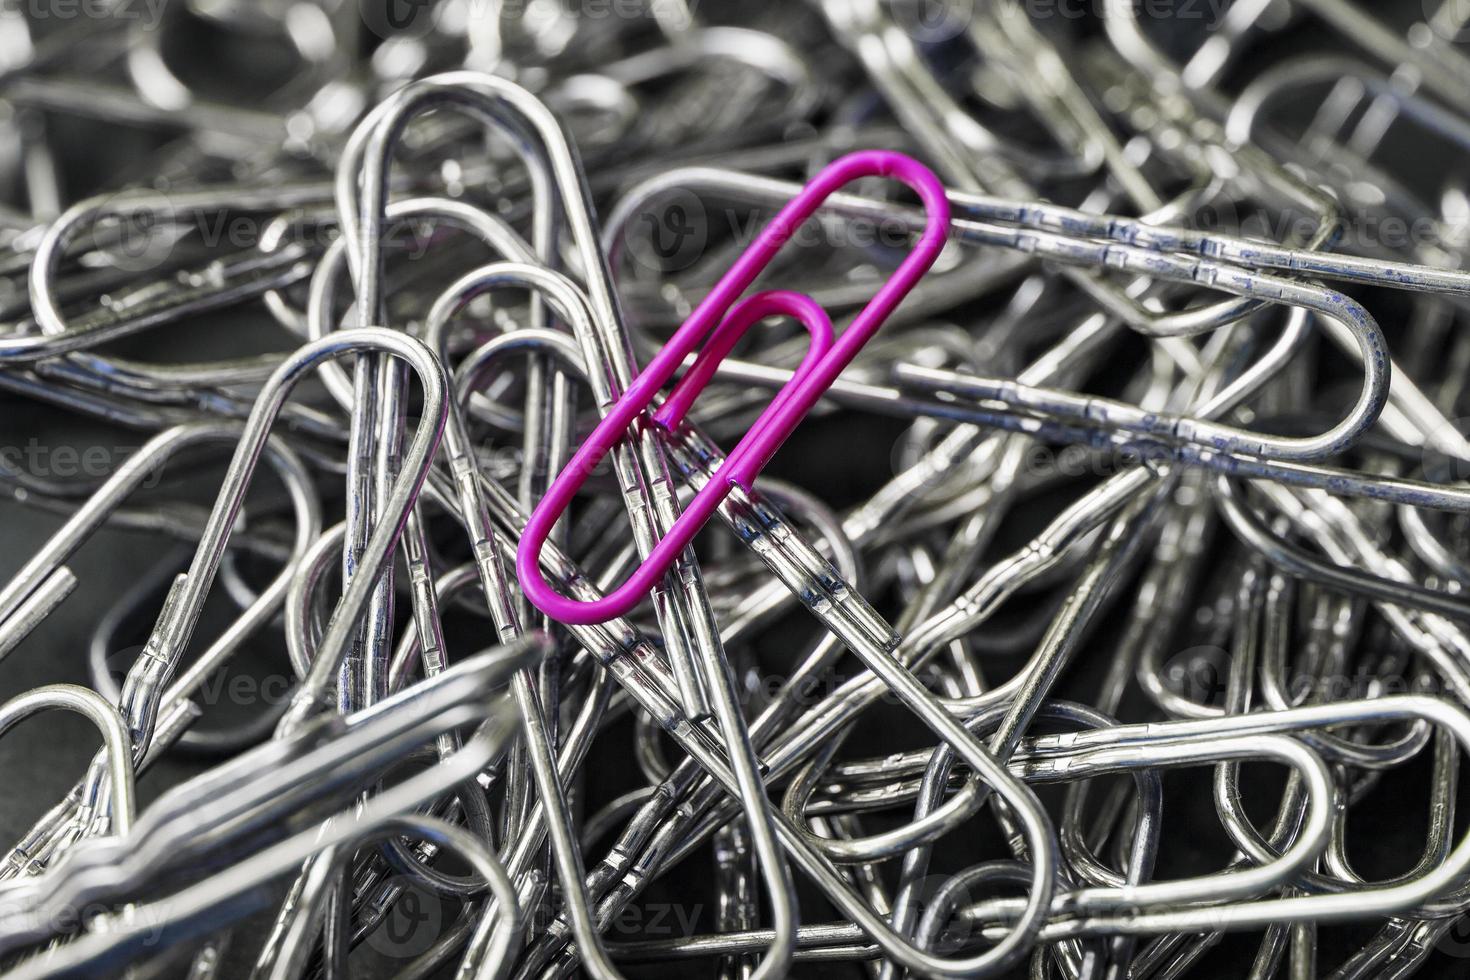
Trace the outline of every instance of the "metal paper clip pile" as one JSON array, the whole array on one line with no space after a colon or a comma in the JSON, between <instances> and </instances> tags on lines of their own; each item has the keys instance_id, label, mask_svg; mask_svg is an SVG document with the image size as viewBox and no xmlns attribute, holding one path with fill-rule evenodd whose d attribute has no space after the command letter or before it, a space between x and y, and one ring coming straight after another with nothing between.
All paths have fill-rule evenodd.
<instances>
[{"instance_id":1,"label":"metal paper clip pile","mask_svg":"<svg viewBox=\"0 0 1470 980\"><path fill-rule=\"evenodd\" d=\"M77 712L102 734L99 751L56 715L8 736L0 817L21 829L0 861L0 961L6 977L657 977L1363 978L1467 975L1470 845L1456 801L1470 714L1470 445L1457 422L1470 398L1470 31L1464 3L1379 5L1341 0L1050 3L881 0L256 0L0 4L0 309L0 488L0 680L0 732L39 712ZM283 683L222 699L222 682L265 672Z\"/></svg>"}]
</instances>

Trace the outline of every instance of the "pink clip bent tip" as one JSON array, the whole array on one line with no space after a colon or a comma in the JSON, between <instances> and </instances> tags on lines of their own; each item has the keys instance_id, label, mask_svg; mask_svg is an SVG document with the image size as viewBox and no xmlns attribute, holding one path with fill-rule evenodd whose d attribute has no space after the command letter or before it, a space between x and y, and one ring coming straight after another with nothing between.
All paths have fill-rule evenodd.
<instances>
[{"instance_id":1,"label":"pink clip bent tip","mask_svg":"<svg viewBox=\"0 0 1470 980\"><path fill-rule=\"evenodd\" d=\"M927 167L904 155L887 151L862 151L843 156L822 170L771 221L629 387L564 468L535 509L519 542L516 564L519 581L531 603L554 620L571 625L596 624L626 614L644 599L736 485L746 489L826 390L935 261L949 233L950 210L941 182ZM800 320L812 337L809 350L798 369L652 551L623 584L598 600L580 601L556 593L541 573L540 556L548 536L592 471L675 374L688 355L704 344L693 364L652 419L667 430L677 426L741 335L759 320L780 313ZM926 226L915 247L841 335L835 339L826 313L811 297L788 291L765 291L736 302L782 246L831 194L851 181L871 175L901 180L918 194L927 214Z\"/></svg>"}]
</instances>

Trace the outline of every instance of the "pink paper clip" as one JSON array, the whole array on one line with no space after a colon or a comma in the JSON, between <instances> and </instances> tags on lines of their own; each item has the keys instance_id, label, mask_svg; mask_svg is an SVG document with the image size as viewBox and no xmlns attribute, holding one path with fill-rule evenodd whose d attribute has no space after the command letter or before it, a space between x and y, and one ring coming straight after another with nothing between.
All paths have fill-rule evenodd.
<instances>
[{"instance_id":1,"label":"pink paper clip","mask_svg":"<svg viewBox=\"0 0 1470 980\"><path fill-rule=\"evenodd\" d=\"M906 155L884 151L863 151L847 155L831 163L777 214L620 398L558 476L528 521L517 550L517 576L530 602L553 619L572 626L600 623L628 613L649 593L736 485L748 491L757 475L827 389L935 261L949 233L950 211L942 184L929 169ZM811 347L797 370L661 540L624 583L599 600L580 601L558 594L546 581L539 566L541 551L553 528L593 470L693 351L709 338L692 366L653 417L654 423L669 429L676 427L741 335L754 323L776 313L798 318L811 335ZM830 320L817 302L802 294L784 291L761 292L735 303L784 244L833 192L854 180L868 175L900 179L917 193L927 213L926 226L915 247L835 342Z\"/></svg>"}]
</instances>

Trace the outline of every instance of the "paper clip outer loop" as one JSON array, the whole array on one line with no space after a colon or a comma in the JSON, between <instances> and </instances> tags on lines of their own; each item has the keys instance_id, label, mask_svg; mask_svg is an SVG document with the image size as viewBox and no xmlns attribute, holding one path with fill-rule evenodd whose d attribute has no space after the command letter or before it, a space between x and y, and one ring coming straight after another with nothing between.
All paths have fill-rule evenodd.
<instances>
[{"instance_id":1,"label":"paper clip outer loop","mask_svg":"<svg viewBox=\"0 0 1470 980\"><path fill-rule=\"evenodd\" d=\"M950 210L942 183L926 166L900 153L873 150L847 154L827 166L777 214L628 388L554 481L528 521L518 547L516 564L519 581L530 602L553 619L569 625L589 625L624 615L642 601L737 484L748 491L756 476L831 384L935 261L949 234ZM812 346L799 368L673 525L625 583L598 600L580 601L561 595L548 584L539 567L540 553L552 530L592 471L670 380L687 357L709 339L691 369L653 419L656 425L676 426L742 332L763 317L782 312L800 319L812 335ZM786 291L762 292L731 308L785 243L831 194L853 180L873 176L897 179L916 191L927 214L926 227L910 253L835 342L826 313L809 297Z\"/></svg>"}]
</instances>

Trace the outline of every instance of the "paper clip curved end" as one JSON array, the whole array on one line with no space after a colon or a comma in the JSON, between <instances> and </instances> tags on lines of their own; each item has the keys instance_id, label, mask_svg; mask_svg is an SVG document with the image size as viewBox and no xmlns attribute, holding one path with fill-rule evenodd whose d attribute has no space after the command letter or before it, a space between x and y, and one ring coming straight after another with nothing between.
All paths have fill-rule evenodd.
<instances>
[{"instance_id":1,"label":"paper clip curved end","mask_svg":"<svg viewBox=\"0 0 1470 980\"><path fill-rule=\"evenodd\" d=\"M767 290L749 296L732 307L697 355L695 362L654 415L655 422L669 431L677 428L701 392L713 378L722 362L749 328L767 317L783 315L793 318L807 330L810 340L808 350L795 374L800 377L831 349L835 338L834 328L826 311L809 295L786 290Z\"/></svg>"},{"instance_id":2,"label":"paper clip curved end","mask_svg":"<svg viewBox=\"0 0 1470 980\"><path fill-rule=\"evenodd\" d=\"M894 151L866 150L845 155L824 168L769 224L615 405L552 484L528 522L517 549L517 576L529 602L548 616L566 625L593 625L626 614L642 602L736 485L749 490L758 474L817 399L935 261L950 232L950 208L943 185L931 170L915 159ZM648 409L660 388L672 379L685 358L699 348L693 364L652 419L669 431L677 426L743 334L760 319L779 314L795 317L810 334L810 347L794 375L626 582L602 598L584 601L561 595L548 584L540 569L540 556L553 528L594 467L621 438L636 415ZM793 291L767 290L736 301L769 260L828 196L855 179L872 176L898 179L918 194L927 214L925 228L909 255L837 341L826 311L811 297Z\"/></svg>"},{"instance_id":3,"label":"paper clip curved end","mask_svg":"<svg viewBox=\"0 0 1470 980\"><path fill-rule=\"evenodd\" d=\"M845 184L864 176L895 179L907 185L918 195L926 217L926 224L914 250L926 268L942 247L950 232L951 208L943 182L927 165L912 157L896 151L872 149L856 151L840 157L827 167L813 184L825 196ZM829 187L818 187L818 180L830 183Z\"/></svg>"},{"instance_id":4,"label":"paper clip curved end","mask_svg":"<svg viewBox=\"0 0 1470 980\"><path fill-rule=\"evenodd\" d=\"M616 609L603 614L603 610L594 608L608 599L586 602L571 599L560 594L548 583L540 568L540 558L552 526L565 508L548 508L544 499L528 521L517 547L515 565L517 578L526 597L536 608L558 622L568 625L586 625L604 621L620 614Z\"/></svg>"}]
</instances>

